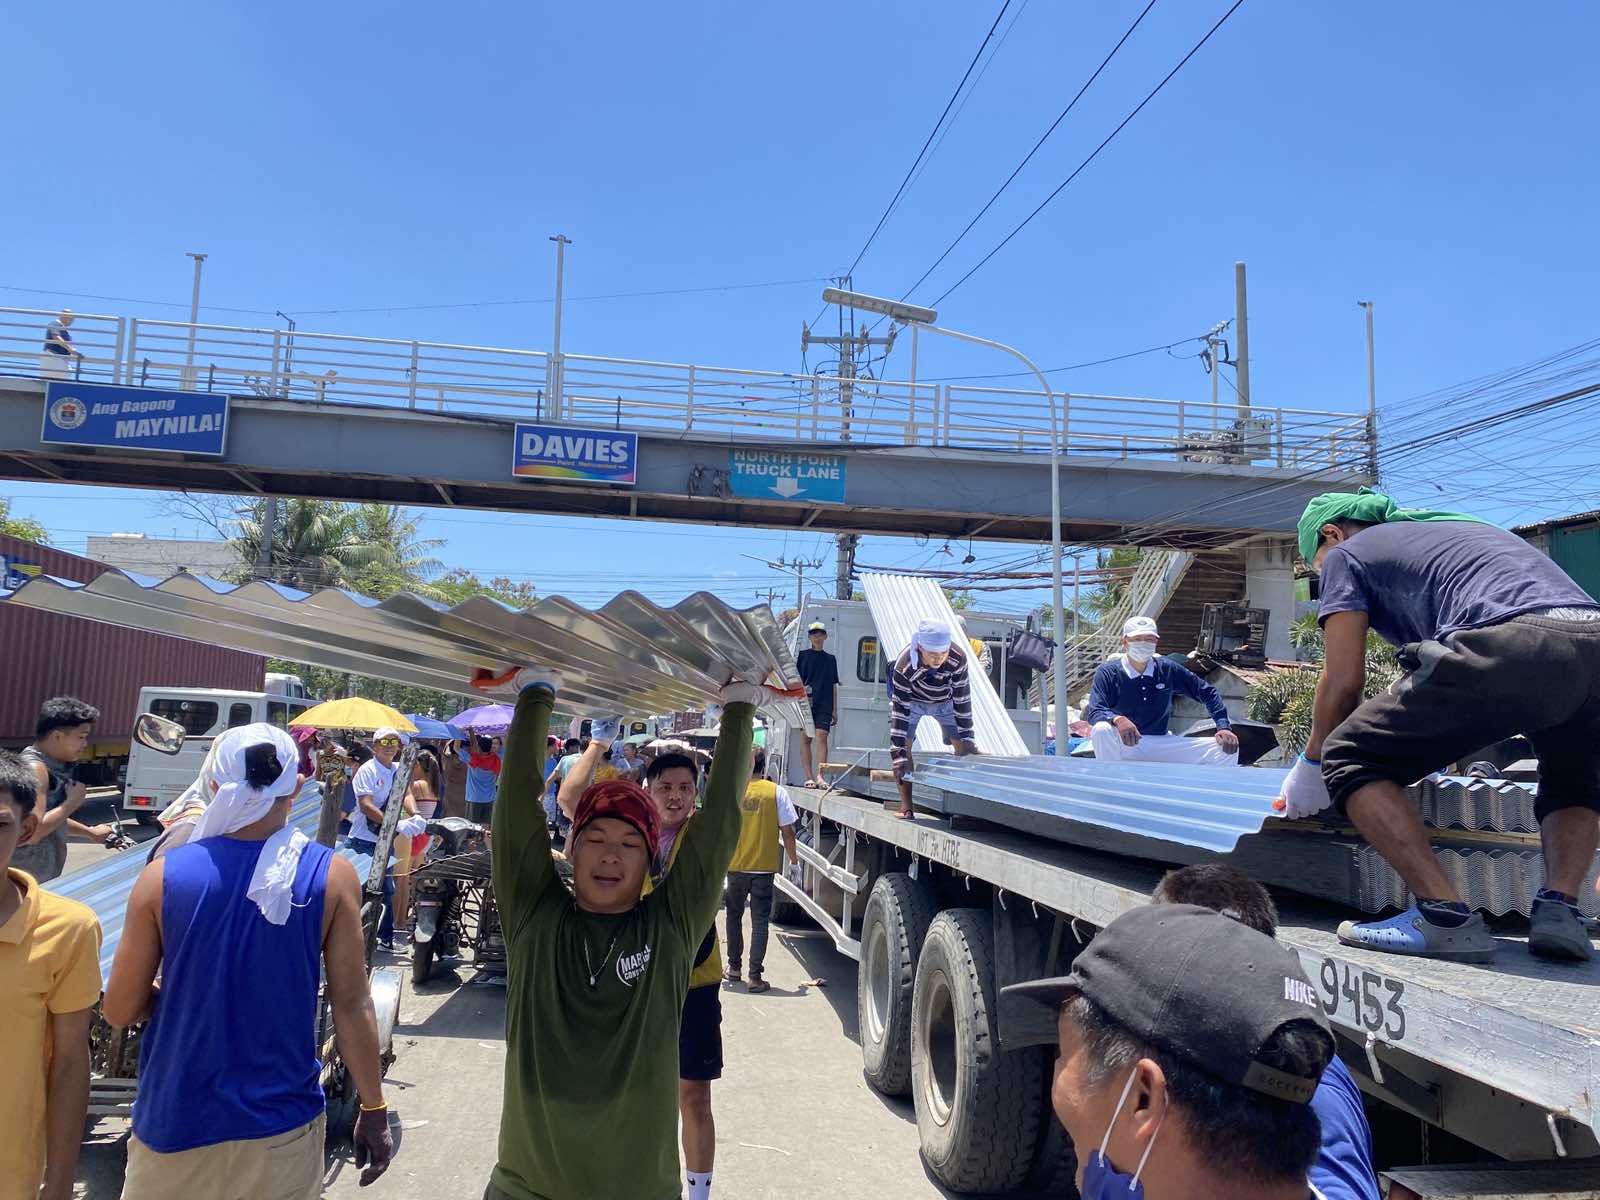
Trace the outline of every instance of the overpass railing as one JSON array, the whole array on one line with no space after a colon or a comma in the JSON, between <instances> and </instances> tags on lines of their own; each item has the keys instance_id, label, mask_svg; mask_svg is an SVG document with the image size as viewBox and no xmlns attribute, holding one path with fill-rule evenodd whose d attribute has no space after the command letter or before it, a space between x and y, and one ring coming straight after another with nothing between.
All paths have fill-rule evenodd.
<instances>
[{"instance_id":1,"label":"overpass railing","mask_svg":"<svg viewBox=\"0 0 1600 1200\"><path fill-rule=\"evenodd\" d=\"M575 354L553 357L538 351L76 313L71 333L80 354L65 362L42 353L45 329L56 310L0 307L0 374L55 377L315 402L379 404L435 412L494 415L689 437L824 444L838 443L1048 453L1054 402L1065 454L1359 470L1367 464L1370 433L1365 415L1208 402L1038 391L786 373Z\"/></svg>"}]
</instances>

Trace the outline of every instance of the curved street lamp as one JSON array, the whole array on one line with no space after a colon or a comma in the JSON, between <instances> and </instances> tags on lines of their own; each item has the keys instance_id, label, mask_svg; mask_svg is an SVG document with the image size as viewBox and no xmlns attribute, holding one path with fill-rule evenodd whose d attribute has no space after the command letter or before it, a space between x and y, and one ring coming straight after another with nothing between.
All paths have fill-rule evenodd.
<instances>
[{"instance_id":1,"label":"curved street lamp","mask_svg":"<svg viewBox=\"0 0 1600 1200\"><path fill-rule=\"evenodd\" d=\"M1060 482L1060 437L1057 401L1044 374L1031 360L1015 348L991 339L937 326L937 311L903 302L827 287L821 295L824 302L884 316L903 324L959 340L1000 350L1022 362L1037 378L1050 405L1051 571L1053 619L1056 650L1052 658L1057 754L1062 752L1068 711L1065 668L1066 630L1063 603Z\"/></svg>"}]
</instances>

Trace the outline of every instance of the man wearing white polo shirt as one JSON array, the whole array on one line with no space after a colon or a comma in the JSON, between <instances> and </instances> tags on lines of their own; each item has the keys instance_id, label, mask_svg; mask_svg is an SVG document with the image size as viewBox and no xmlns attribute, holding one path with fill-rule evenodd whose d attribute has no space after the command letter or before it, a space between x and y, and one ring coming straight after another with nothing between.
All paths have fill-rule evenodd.
<instances>
[{"instance_id":1,"label":"man wearing white polo shirt","mask_svg":"<svg viewBox=\"0 0 1600 1200\"><path fill-rule=\"evenodd\" d=\"M1131 617L1123 624L1122 655L1096 669L1084 718L1091 723L1091 739L1096 759L1107 761L1150 761L1225 766L1238 765L1238 739L1231 729L1225 705L1216 689L1174 660L1155 656L1159 633L1153 618ZM1217 725L1214 738L1184 737L1168 733L1174 694L1183 694L1202 703Z\"/></svg>"}]
</instances>

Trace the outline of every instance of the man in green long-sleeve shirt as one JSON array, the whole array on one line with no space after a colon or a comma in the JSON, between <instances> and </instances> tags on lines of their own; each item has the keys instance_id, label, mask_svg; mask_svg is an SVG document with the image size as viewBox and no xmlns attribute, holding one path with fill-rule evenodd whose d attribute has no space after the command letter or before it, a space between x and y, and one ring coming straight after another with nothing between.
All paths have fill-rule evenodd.
<instances>
[{"instance_id":1,"label":"man in green long-sleeve shirt","mask_svg":"<svg viewBox=\"0 0 1600 1200\"><path fill-rule=\"evenodd\" d=\"M679 1061L677 1029L694 953L715 915L740 826L739 803L748 770L755 705L776 694L763 687L735 681L723 689L724 715L703 811L691 825L665 885L641 900L640 891L653 851L655 808L641 788L619 779L592 786L579 805L568 847L574 871L574 894L569 894L555 872L541 796L543 753L558 680L551 672L522 669L502 682L520 690L506 744L492 826L493 881L507 944L507 1059L498 1161L487 1190L487 1200L599 1200L668 1200L682 1195L677 1143Z\"/></svg>"}]
</instances>

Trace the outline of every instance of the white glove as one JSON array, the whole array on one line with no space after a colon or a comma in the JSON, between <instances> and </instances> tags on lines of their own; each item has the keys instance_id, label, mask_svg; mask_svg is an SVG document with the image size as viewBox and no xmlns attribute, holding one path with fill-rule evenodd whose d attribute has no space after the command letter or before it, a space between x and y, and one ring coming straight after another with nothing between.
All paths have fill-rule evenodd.
<instances>
[{"instance_id":1,"label":"white glove","mask_svg":"<svg viewBox=\"0 0 1600 1200\"><path fill-rule=\"evenodd\" d=\"M798 686L791 692L780 691L764 685L750 683L735 679L723 685L719 692L718 699L721 704L742 703L759 706L777 701L804 698L805 693L803 686Z\"/></svg>"},{"instance_id":2,"label":"white glove","mask_svg":"<svg viewBox=\"0 0 1600 1200\"><path fill-rule=\"evenodd\" d=\"M486 671L480 671L472 681L474 690L483 694L517 696L528 687L543 686L559 693L562 683L560 674L552 669L533 667L523 667L509 670L498 675L491 675Z\"/></svg>"},{"instance_id":3,"label":"white glove","mask_svg":"<svg viewBox=\"0 0 1600 1200\"><path fill-rule=\"evenodd\" d=\"M620 733L622 720L620 716L594 717L591 722L591 740L609 746L616 741Z\"/></svg>"},{"instance_id":4,"label":"white glove","mask_svg":"<svg viewBox=\"0 0 1600 1200\"><path fill-rule=\"evenodd\" d=\"M396 828L397 832L408 837L415 837L426 832L428 822L427 818L421 815L415 815L398 821Z\"/></svg>"},{"instance_id":5,"label":"white glove","mask_svg":"<svg viewBox=\"0 0 1600 1200\"><path fill-rule=\"evenodd\" d=\"M1277 815L1292 819L1308 817L1327 809L1332 803L1324 781L1320 762L1309 760L1302 753L1287 774L1278 797L1272 804Z\"/></svg>"}]
</instances>

